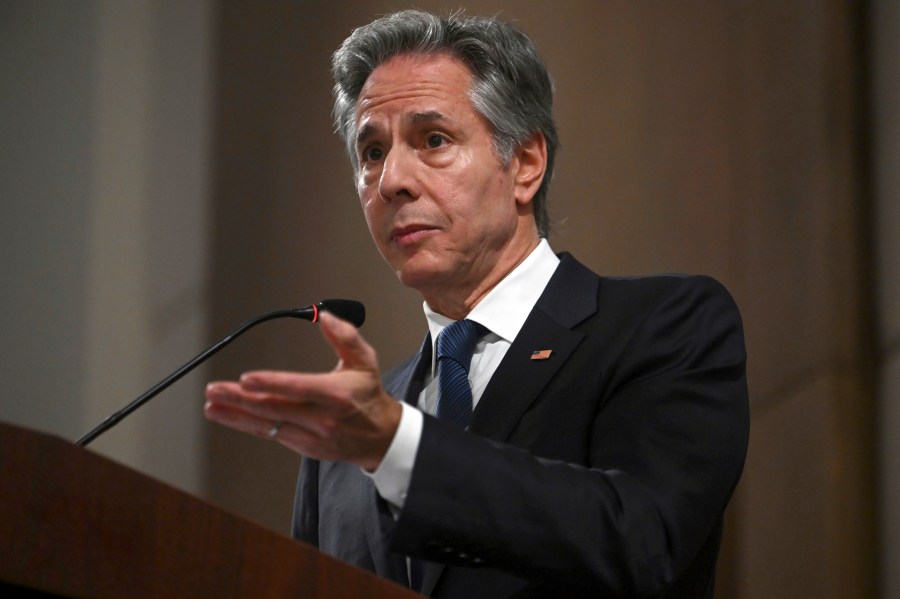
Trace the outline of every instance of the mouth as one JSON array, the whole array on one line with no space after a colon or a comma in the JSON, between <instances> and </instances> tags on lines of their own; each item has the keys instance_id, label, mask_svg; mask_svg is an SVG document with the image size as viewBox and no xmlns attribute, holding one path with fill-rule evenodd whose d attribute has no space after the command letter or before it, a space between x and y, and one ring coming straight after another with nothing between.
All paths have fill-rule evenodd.
<instances>
[{"instance_id":1,"label":"mouth","mask_svg":"<svg viewBox=\"0 0 900 599\"><path fill-rule=\"evenodd\" d=\"M403 246L407 246L412 245L420 241L424 238L438 231L437 227L421 224L415 224L395 228L391 230L389 238L391 242Z\"/></svg>"}]
</instances>

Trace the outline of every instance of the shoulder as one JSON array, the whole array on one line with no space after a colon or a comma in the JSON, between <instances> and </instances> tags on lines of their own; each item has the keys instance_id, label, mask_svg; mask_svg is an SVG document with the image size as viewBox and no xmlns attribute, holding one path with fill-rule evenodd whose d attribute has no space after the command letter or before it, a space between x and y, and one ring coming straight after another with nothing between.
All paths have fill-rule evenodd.
<instances>
[{"instance_id":1,"label":"shoulder","mask_svg":"<svg viewBox=\"0 0 900 599\"><path fill-rule=\"evenodd\" d=\"M628 364L643 372L653 371L670 358L677 362L690 358L709 358L730 363L738 363L746 360L742 322L737 305L724 285L711 276L680 273L671 273L635 276L599 276L567 255L562 255L560 265L562 274L541 308L560 322L585 335L582 344L583 354L600 356L618 371L628 370ZM592 306L582 310L579 317L573 317L573 306Z\"/></svg>"},{"instance_id":2,"label":"shoulder","mask_svg":"<svg viewBox=\"0 0 900 599\"><path fill-rule=\"evenodd\" d=\"M623 277L601 277L597 295L604 303L635 303L646 308L650 308L678 303L693 305L712 303L737 309L734 299L723 284L711 276L679 273Z\"/></svg>"},{"instance_id":3,"label":"shoulder","mask_svg":"<svg viewBox=\"0 0 900 599\"><path fill-rule=\"evenodd\" d=\"M594 272L567 253L562 253L558 274L548 288L548 297L561 300L570 308L577 302L585 303L590 302L592 312L607 320L617 320L620 325L654 312L691 311L702 308L726 312L739 319L738 308L732 296L723 284L711 276L696 274L672 273L632 276L603 276ZM573 294L581 295L580 299L572 298Z\"/></svg>"}]
</instances>

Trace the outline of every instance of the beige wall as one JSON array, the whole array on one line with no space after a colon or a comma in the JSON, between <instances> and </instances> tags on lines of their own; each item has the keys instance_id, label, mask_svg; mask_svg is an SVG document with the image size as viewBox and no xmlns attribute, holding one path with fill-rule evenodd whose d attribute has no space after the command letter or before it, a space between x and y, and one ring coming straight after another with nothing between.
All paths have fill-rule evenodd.
<instances>
[{"instance_id":1,"label":"beige wall","mask_svg":"<svg viewBox=\"0 0 900 599\"><path fill-rule=\"evenodd\" d=\"M753 428L748 468L730 512L719 597L872 597L875 577L875 420L881 432L878 496L882 564L895 564L900 545L897 447L890 432L898 430L896 251L896 81L898 14L890 2L875 2L870 14L874 44L873 185L867 183L863 55L858 13L835 2L760 2L751 7L721 2L469 2L470 11L513 19L536 39L557 82L556 109L563 145L550 199L559 226L550 241L605 274L702 271L723 279L743 309L749 349ZM338 11L328 2L157 2L8 2L0 6L0 76L10 84L0 98L0 195L3 205L0 263L7 286L0 323L6 347L0 368L8 390L0 402L0 418L72 438L254 313L331 297L365 300L370 316L364 328L386 367L411 352L424 333L418 296L398 284L368 239L340 142L331 134L329 54L353 27L405 3L344 1ZM264 324L215 358L208 372L187 379L97 442L96 449L255 520L286 530L298 459L279 446L205 424L200 417L202 385L207 376L231 377L253 367L329 369L334 359L314 328L301 321ZM900 593L896 572L885 566L881 579L885 598ZM421 0L422 8L441 8L442 2Z\"/></svg>"}]
</instances>

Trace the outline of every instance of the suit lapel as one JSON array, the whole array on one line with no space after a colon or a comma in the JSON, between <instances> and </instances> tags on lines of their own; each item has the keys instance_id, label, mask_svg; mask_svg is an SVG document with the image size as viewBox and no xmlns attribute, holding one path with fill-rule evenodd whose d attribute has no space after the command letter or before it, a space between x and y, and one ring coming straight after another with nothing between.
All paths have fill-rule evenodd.
<instances>
[{"instance_id":1,"label":"suit lapel","mask_svg":"<svg viewBox=\"0 0 900 599\"><path fill-rule=\"evenodd\" d=\"M562 253L560 264L488 385L474 412L469 429L473 433L502 442L507 440L524 413L540 394L555 374L570 357L584 337L583 333L571 329L597 312L599 277L578 262L569 253ZM444 571L445 565L426 562L424 566L422 594L430 596ZM552 354L546 360L531 360L532 352L551 348ZM426 338L428 364L430 362L430 340Z\"/></svg>"},{"instance_id":2,"label":"suit lapel","mask_svg":"<svg viewBox=\"0 0 900 599\"><path fill-rule=\"evenodd\" d=\"M582 339L583 334L566 329L540 311L535 311L529 316L526 326L522 329L493 376L474 412L470 431L481 436L502 442L507 440L522 416L562 365L566 362ZM542 360L531 360L533 351L552 349L549 358Z\"/></svg>"},{"instance_id":3,"label":"suit lapel","mask_svg":"<svg viewBox=\"0 0 900 599\"><path fill-rule=\"evenodd\" d=\"M584 334L571 328L596 312L598 277L567 254L563 254L558 268L493 376L475 410L470 430L476 434L502 442L507 440L524 413L576 349ZM531 360L534 351L553 350L546 359Z\"/></svg>"},{"instance_id":4,"label":"suit lapel","mask_svg":"<svg viewBox=\"0 0 900 599\"><path fill-rule=\"evenodd\" d=\"M431 363L431 345L430 334L426 334L425 338L417 354L385 375L383 379L383 384L389 395L400 401L404 401L415 407L418 402L418 397L422 390L425 372Z\"/></svg>"}]
</instances>

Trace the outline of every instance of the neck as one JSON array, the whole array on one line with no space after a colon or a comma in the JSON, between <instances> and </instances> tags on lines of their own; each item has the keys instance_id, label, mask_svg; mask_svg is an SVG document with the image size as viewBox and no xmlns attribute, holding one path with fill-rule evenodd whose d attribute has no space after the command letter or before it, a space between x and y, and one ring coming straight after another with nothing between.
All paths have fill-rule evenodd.
<instances>
[{"instance_id":1,"label":"neck","mask_svg":"<svg viewBox=\"0 0 900 599\"><path fill-rule=\"evenodd\" d=\"M465 318L491 290L522 263L534 250L540 242L540 237L535 237L532 242L517 251L511 253L506 260L498 262L498 267L491 270L486 277L481 278L472 285L462 289L456 290L439 289L433 290L420 290L425 301L432 310L454 320L459 320Z\"/></svg>"}]
</instances>

